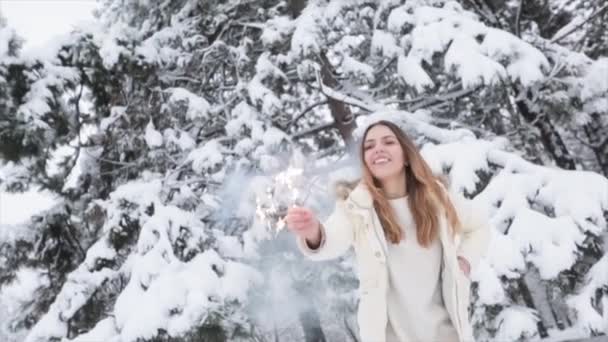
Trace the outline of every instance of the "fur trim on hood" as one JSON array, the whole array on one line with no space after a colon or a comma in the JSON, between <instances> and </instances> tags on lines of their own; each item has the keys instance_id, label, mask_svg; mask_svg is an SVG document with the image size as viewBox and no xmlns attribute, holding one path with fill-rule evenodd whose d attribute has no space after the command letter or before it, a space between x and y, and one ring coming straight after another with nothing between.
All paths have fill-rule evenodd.
<instances>
[{"instance_id":1,"label":"fur trim on hood","mask_svg":"<svg viewBox=\"0 0 608 342\"><path fill-rule=\"evenodd\" d=\"M362 180L358 179L353 181L342 180L336 181L334 184L334 190L336 198L337 198L341 200L346 200L349 196L350 194L360 182Z\"/></svg>"}]
</instances>

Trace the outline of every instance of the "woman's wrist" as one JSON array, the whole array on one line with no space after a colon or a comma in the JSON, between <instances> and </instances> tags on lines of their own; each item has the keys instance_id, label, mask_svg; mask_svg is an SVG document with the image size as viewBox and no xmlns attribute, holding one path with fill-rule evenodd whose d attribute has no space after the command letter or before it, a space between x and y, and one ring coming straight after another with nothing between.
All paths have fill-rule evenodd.
<instances>
[{"instance_id":1,"label":"woman's wrist","mask_svg":"<svg viewBox=\"0 0 608 342\"><path fill-rule=\"evenodd\" d=\"M319 222L318 228L314 237L310 238L305 238L305 241L307 245L310 249L317 249L321 247L324 241L324 235L322 227L320 223Z\"/></svg>"}]
</instances>

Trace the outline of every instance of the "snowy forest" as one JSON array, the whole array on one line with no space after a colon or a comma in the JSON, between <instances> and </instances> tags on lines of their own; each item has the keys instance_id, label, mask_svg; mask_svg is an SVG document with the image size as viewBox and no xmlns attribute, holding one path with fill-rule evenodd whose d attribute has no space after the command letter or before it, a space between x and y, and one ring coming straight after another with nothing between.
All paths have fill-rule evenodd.
<instances>
[{"instance_id":1,"label":"snowy forest","mask_svg":"<svg viewBox=\"0 0 608 342\"><path fill-rule=\"evenodd\" d=\"M608 3L597 0L99 0L94 22L83 24L34 53L21 51L23 42L0 13L0 194L42 191L53 194L53 206L21 223L0 224L0 340L8 342L79 342L359 341L356 319L358 285L352 252L335 261L309 262L297 250L293 236L281 227L287 206L304 203L325 218L334 206L333 183L358 177L357 143L366 124L381 118L396 122L415 140L433 171L447 179L452 191L460 192L490 213L491 243L487 254L472 272L470 315L477 341L562 341L608 335L608 11Z\"/></svg>"}]
</instances>

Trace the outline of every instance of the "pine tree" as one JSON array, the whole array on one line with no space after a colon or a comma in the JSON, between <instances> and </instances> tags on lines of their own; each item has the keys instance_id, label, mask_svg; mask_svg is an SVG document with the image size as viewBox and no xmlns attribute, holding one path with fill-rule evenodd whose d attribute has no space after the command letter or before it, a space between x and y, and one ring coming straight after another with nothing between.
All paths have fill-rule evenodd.
<instances>
[{"instance_id":1,"label":"pine tree","mask_svg":"<svg viewBox=\"0 0 608 342\"><path fill-rule=\"evenodd\" d=\"M494 235L489 254L474 271L471 313L479 341L511 340L560 335L564 329L582 336L606 332L605 249L608 209L604 130L608 85L599 77L607 68L601 44L596 45L603 24L589 20L584 30L586 56L567 40L551 41L573 17L567 7L538 2L481 1L283 1L105 0L94 25L72 31L50 60L19 57L17 41L0 29L0 53L0 69L2 141L0 179L2 191L20 191L36 186L53 191L59 198L56 207L19 228L23 233L0 239L0 303L11 303L6 328L29 341L102 339L108 341L357 340L354 316L358 296L351 255L320 266L300 259L290 235L275 230L286 206L302 200L324 217L333 205L325 190L356 163L353 153L364 126L377 117L396 121L413 136L436 173L448 177L452 190L462 192L488 211ZM294 166L302 169L300 188L310 193L293 198L293 188L281 188L274 175ZM279 208L270 225L256 217L256 204L270 192L275 196L268 204ZM14 295L14 289L26 283L38 299L28 302ZM577 8L589 8L581 18L604 12L601 6L569 1ZM549 13L550 21L533 13Z\"/></svg>"}]
</instances>

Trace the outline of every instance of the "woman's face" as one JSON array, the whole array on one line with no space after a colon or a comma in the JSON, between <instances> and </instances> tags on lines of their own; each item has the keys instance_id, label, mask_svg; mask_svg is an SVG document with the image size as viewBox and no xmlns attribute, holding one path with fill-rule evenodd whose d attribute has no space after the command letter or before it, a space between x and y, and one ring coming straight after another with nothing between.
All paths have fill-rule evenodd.
<instances>
[{"instance_id":1,"label":"woman's face","mask_svg":"<svg viewBox=\"0 0 608 342\"><path fill-rule=\"evenodd\" d=\"M387 126L382 125L378 125L371 128L368 132L363 143L364 155L364 162L374 177L381 181L383 181L399 175L404 171L404 152L395 135Z\"/></svg>"}]
</instances>

